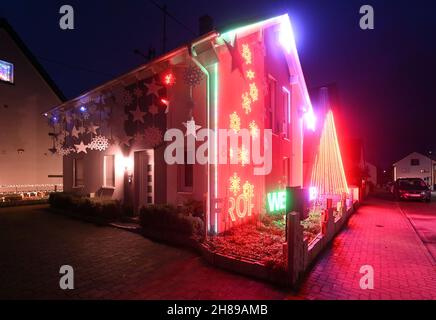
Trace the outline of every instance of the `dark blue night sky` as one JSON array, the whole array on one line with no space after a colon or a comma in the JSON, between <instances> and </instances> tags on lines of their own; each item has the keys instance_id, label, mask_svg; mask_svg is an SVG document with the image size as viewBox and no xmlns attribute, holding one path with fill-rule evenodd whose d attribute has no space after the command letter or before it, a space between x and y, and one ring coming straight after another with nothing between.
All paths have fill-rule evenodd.
<instances>
[{"instance_id":1,"label":"dark blue night sky","mask_svg":"<svg viewBox=\"0 0 436 320\"><path fill-rule=\"evenodd\" d=\"M206 13L213 17L216 26L224 26L241 21L269 17L288 12L293 22L301 61L309 88L335 82L338 87L344 116L348 119L353 136L364 138L367 158L379 165L387 166L409 152L416 151L436 153L436 105L435 101L436 81L436 20L434 16L435 5L428 1L417 1L413 2L352 0L342 1L236 1L232 0L208 1L168 1L156 0L161 4L166 3L169 12L173 14L196 34L198 17ZM0 16L6 17L68 98L72 98L80 93L131 69L144 62L143 58L132 53L136 47L145 53L151 45L161 54L162 16L159 10L148 0L101 1L64 1L46 0L42 1L2 0L0 4ZM168 50L192 40L194 35L169 18L168 23ZM75 10L75 31L62 31L59 27L59 8L64 4L71 4ZM365 4L373 5L375 12L375 30L363 31L359 28L359 7Z\"/></svg>"}]
</instances>

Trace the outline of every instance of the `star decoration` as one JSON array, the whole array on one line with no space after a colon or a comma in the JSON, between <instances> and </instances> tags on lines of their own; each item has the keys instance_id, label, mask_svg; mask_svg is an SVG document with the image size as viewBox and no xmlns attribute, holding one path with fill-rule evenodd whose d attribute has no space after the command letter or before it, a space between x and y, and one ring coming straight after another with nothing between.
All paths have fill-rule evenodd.
<instances>
[{"instance_id":1,"label":"star decoration","mask_svg":"<svg viewBox=\"0 0 436 320\"><path fill-rule=\"evenodd\" d=\"M130 141L132 138L133 137L126 135L124 132L122 135L118 137L118 140L120 145L125 144L123 145L129 146L131 145Z\"/></svg>"},{"instance_id":2,"label":"star decoration","mask_svg":"<svg viewBox=\"0 0 436 320\"><path fill-rule=\"evenodd\" d=\"M156 96L157 97L159 97L159 93L157 92L163 87L159 84L153 79L151 83L149 84L145 84L147 88L147 95L151 95L152 94Z\"/></svg>"},{"instance_id":3,"label":"star decoration","mask_svg":"<svg viewBox=\"0 0 436 320\"><path fill-rule=\"evenodd\" d=\"M88 145L85 145L82 140L80 143L81 144L77 144L73 145L76 147L76 152L78 153L82 152L86 154L87 153L87 149Z\"/></svg>"},{"instance_id":4,"label":"star decoration","mask_svg":"<svg viewBox=\"0 0 436 320\"><path fill-rule=\"evenodd\" d=\"M146 113L146 112L141 111L141 110L138 104L136 108L134 111L129 111L133 116L133 121L138 121L142 123L144 123L144 118L143 118Z\"/></svg>"},{"instance_id":5,"label":"star decoration","mask_svg":"<svg viewBox=\"0 0 436 320\"><path fill-rule=\"evenodd\" d=\"M237 42L237 38L235 34L235 37L233 46L228 42L224 40L224 41L232 59L232 73L236 68L240 71L242 76L244 76L242 65L243 64L243 60L239 52Z\"/></svg>"},{"instance_id":6,"label":"star decoration","mask_svg":"<svg viewBox=\"0 0 436 320\"><path fill-rule=\"evenodd\" d=\"M71 133L71 136L77 138L79 138L79 134L80 132L81 131L77 130L76 126L73 126Z\"/></svg>"},{"instance_id":7,"label":"star decoration","mask_svg":"<svg viewBox=\"0 0 436 320\"><path fill-rule=\"evenodd\" d=\"M80 134L84 134L86 131L85 127L81 126L81 128L80 126L78 130Z\"/></svg>"},{"instance_id":8,"label":"star decoration","mask_svg":"<svg viewBox=\"0 0 436 320\"><path fill-rule=\"evenodd\" d=\"M196 132L201 126L195 124L195 121L193 117L189 120L185 123L185 121L183 124L187 129L185 136L192 135L195 137L196 137Z\"/></svg>"},{"instance_id":9,"label":"star decoration","mask_svg":"<svg viewBox=\"0 0 436 320\"><path fill-rule=\"evenodd\" d=\"M91 123L88 127L88 131L93 134L96 135L97 135L97 131L95 130L99 129L99 126L94 125L92 122Z\"/></svg>"}]
</instances>

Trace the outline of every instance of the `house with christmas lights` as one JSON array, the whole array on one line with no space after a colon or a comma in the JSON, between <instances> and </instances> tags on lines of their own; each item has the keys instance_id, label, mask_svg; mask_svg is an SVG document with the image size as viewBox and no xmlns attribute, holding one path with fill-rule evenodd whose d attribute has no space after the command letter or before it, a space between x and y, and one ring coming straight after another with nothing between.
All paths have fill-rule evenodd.
<instances>
[{"instance_id":1,"label":"house with christmas lights","mask_svg":"<svg viewBox=\"0 0 436 320\"><path fill-rule=\"evenodd\" d=\"M303 137L306 131L314 128L314 115L297 51L290 19L287 14L228 30L214 30L202 35L188 44L165 54L117 78L47 111L46 116L51 125L53 141L58 154L63 156L63 179L65 191L91 197L119 199L137 209L150 204L182 204L189 199L203 202L209 232L218 233L256 217L267 210L267 194L287 186L303 187ZM333 159L334 153L324 154L324 148L314 162L319 169L313 176L314 183L325 189L322 178L323 170L329 170L329 161L341 161L340 156ZM325 144L332 143L334 125L332 115L326 125ZM347 188L343 170L333 177L341 189L345 193Z\"/></svg>"},{"instance_id":2,"label":"house with christmas lights","mask_svg":"<svg viewBox=\"0 0 436 320\"><path fill-rule=\"evenodd\" d=\"M48 132L48 126L47 119L42 118L41 114L50 106L59 105L65 98L61 92L18 35L5 19L0 19L0 199L3 194L42 191L49 191L62 186L62 157L55 154Z\"/></svg>"}]
</instances>

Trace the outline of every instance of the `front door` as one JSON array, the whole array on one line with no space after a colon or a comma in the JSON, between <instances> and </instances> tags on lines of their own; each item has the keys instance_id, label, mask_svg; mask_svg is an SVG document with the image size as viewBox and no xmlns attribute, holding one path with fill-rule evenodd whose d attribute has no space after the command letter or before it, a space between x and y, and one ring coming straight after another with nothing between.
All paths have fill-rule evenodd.
<instances>
[{"instance_id":1,"label":"front door","mask_svg":"<svg viewBox=\"0 0 436 320\"><path fill-rule=\"evenodd\" d=\"M154 151L155 150L151 149L135 152L134 163L134 176L135 194L135 198L136 208L140 208L145 205L154 204L154 183L155 179L154 174Z\"/></svg>"}]
</instances>

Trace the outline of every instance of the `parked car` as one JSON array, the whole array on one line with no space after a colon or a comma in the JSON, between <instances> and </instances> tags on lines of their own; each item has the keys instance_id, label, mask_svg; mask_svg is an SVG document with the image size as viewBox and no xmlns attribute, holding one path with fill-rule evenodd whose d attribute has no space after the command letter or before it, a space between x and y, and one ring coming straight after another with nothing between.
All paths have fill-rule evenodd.
<instances>
[{"instance_id":1,"label":"parked car","mask_svg":"<svg viewBox=\"0 0 436 320\"><path fill-rule=\"evenodd\" d=\"M409 199L413 199L422 200L427 202L431 202L431 191L427 184L422 179L418 178L400 178L395 181L393 188L393 192L397 200Z\"/></svg>"}]
</instances>

